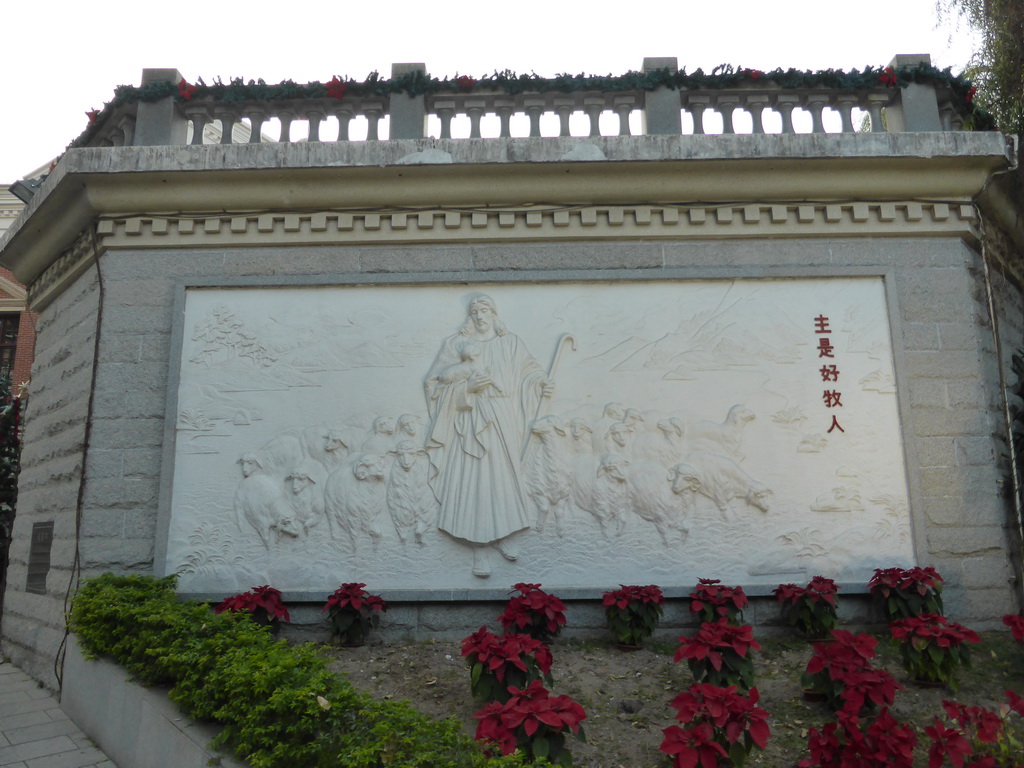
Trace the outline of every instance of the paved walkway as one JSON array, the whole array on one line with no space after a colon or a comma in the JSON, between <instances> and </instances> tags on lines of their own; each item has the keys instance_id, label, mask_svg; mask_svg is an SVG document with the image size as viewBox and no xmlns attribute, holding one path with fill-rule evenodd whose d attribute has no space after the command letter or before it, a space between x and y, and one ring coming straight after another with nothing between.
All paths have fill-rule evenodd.
<instances>
[{"instance_id":1,"label":"paved walkway","mask_svg":"<svg viewBox=\"0 0 1024 768\"><path fill-rule=\"evenodd\" d=\"M57 700L27 675L10 663L0 661L0 768L117 768L62 711Z\"/></svg>"}]
</instances>

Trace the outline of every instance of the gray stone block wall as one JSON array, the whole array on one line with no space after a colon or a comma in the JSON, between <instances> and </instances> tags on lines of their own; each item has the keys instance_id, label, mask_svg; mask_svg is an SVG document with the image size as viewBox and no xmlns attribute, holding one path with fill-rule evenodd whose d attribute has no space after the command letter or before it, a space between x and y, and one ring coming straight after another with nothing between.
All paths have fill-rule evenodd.
<instances>
[{"instance_id":1,"label":"gray stone block wall","mask_svg":"<svg viewBox=\"0 0 1024 768\"><path fill-rule=\"evenodd\" d=\"M989 622L1014 608L1006 550L1004 501L1000 498L993 434L1000 426L990 407L997 397L992 338L976 254L956 239L912 238L907 239L781 240L456 244L172 252L109 253L103 264L110 311L105 317L102 356L97 396L132 381L127 400L151 403L149 415L97 411L97 422L109 421L112 443L101 443L134 464L134 473L89 486L87 517L102 510L121 509L125 515L106 521L94 544L83 540L85 562L99 569L113 545L106 535L111 525L123 526L120 567L141 568L152 536L146 520L159 484L160 457L156 449L162 424L154 401L164 397L161 375L170 361L168 339L174 280L205 280L355 273L428 273L433 271L477 273L485 280L522 270L551 271L553 278L584 277L596 270L635 270L631 275L658 278L669 272L685 277L795 275L853 268L889 274L896 305L894 332L898 368L902 373L902 402L914 512L914 533L920 563L935 565L948 580L951 612L964 620ZM427 611L421 625L400 621L402 632L437 632L435 613Z\"/></svg>"},{"instance_id":2,"label":"gray stone block wall","mask_svg":"<svg viewBox=\"0 0 1024 768\"><path fill-rule=\"evenodd\" d=\"M19 496L2 622L2 651L35 679L55 689L54 662L65 634L65 596L74 577L76 546L76 512L93 360L98 292L94 271L82 275L38 320L36 355L33 367L19 482ZM42 522L54 522L54 533L45 595L25 592L32 524Z\"/></svg>"},{"instance_id":3,"label":"gray stone block wall","mask_svg":"<svg viewBox=\"0 0 1024 768\"><path fill-rule=\"evenodd\" d=\"M243 768L244 764L230 755L219 753L207 746L219 732L215 726L186 719L161 687L147 688L134 681L124 668L106 659L85 659L75 639L71 637L65 670L66 681L61 693L61 709L99 745L120 766L127 768L162 768L171 764L176 768L202 768L213 765L229 768ZM71 766L71 761L63 762L55 755L51 766Z\"/></svg>"},{"instance_id":4,"label":"gray stone block wall","mask_svg":"<svg viewBox=\"0 0 1024 768\"><path fill-rule=\"evenodd\" d=\"M900 273L898 297L911 333L905 336L906 380L910 390L909 432L911 455L910 479L921 499L915 522L923 560L935 566L946 579L946 613L975 626L998 626L998 616L1019 610L1013 586L1015 578L1008 555L1007 500L1002 492L1002 467L997 459L1003 429L996 350L979 255L961 245L961 260L952 250L945 264L934 255L913 257L922 266Z\"/></svg>"},{"instance_id":5,"label":"gray stone block wall","mask_svg":"<svg viewBox=\"0 0 1024 768\"><path fill-rule=\"evenodd\" d=\"M995 388L988 389L990 408L1001 417L1006 406L1019 420L1024 412L1024 399L1013 393L1020 391L1022 382L1013 370L1012 357L1016 355L1024 358L1024 267L1018 262L1012 269L1001 255L990 250L988 277L1000 343L999 370L993 370L992 375L1001 374L1005 381L1008 399L1006 403L997 397ZM1006 431L1002 428L990 455L984 443L959 446L961 461L984 463L997 466L998 479L1007 508L1007 526L1012 529L1010 535L1019 530L1020 522L1018 515L1024 513L1012 506L1013 484L1010 478L1010 467L1007 442L1002 438ZM1017 455L1018 472L1024 469L1024 456ZM1016 565L1018 570L1013 576L1018 580L1024 578L1019 561ZM1018 475L1018 483L1024 483L1024 476ZM1017 583L1018 595L1023 587ZM996 359L993 353L993 369Z\"/></svg>"},{"instance_id":6,"label":"gray stone block wall","mask_svg":"<svg viewBox=\"0 0 1024 768\"><path fill-rule=\"evenodd\" d=\"M405 274L411 282L435 272L451 273L457 281L514 279L517 270L532 270L528 279L608 277L598 270L623 270L633 278L765 277L863 273L888 275L893 306L893 332L911 492L914 538L920 564L935 566L947 578L949 615L980 628L998 625L1000 615L1017 610L1007 561L1006 510L995 461L999 424L991 405L999 398L994 351L977 254L955 238L806 239L491 243L224 249L115 251L102 256L105 299L94 410L95 416L84 501L81 549L84 576L108 570L146 572L152 568L160 486L168 371L174 354L170 342L175 294L181 284L255 279L268 283L305 276L312 282L352 274ZM40 434L22 490L33 503L72 509L77 456L71 434L81 421L91 345L84 342L92 328L86 300L95 298L91 274L45 311L38 348L40 373L36 384L66 399L77 392L74 409L39 396L35 402L54 412L33 414L29 436ZM472 631L479 627L480 605L415 605L397 615L392 630L396 637ZM39 483L39 455L60 453L65 481L48 495ZM79 391L52 375L59 366L86 381ZM1020 293L1008 284L1002 287L1004 314L1011 315ZM18 601L8 603L24 617L36 612ZM72 345L68 333L84 341Z\"/></svg>"}]
</instances>

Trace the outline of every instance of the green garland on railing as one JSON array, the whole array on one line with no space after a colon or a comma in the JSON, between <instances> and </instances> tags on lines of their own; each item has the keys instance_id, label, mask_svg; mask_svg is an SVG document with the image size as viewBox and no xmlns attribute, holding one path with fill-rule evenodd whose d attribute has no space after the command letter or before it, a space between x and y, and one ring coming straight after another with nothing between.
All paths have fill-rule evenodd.
<instances>
[{"instance_id":1,"label":"green garland on railing","mask_svg":"<svg viewBox=\"0 0 1024 768\"><path fill-rule=\"evenodd\" d=\"M995 123L990 114L972 104L975 87L962 75L953 75L950 68L940 69L922 63L914 67L869 67L847 71L831 69L816 71L777 68L768 72L722 64L708 73L700 68L689 74L685 69L674 71L666 68L612 75L559 74L550 78L504 70L479 78L464 76L439 79L418 70L387 79L372 71L363 82L335 77L327 83L315 82L299 84L289 80L273 85L261 80L230 79L226 84L218 78L208 85L200 78L196 84L157 82L138 87L121 85L115 89L114 98L100 110L89 113L90 126L70 146L83 146L95 135L104 119L120 106L141 101L149 102L171 97L181 102L202 99L232 103L332 98L343 100L347 96L388 96L399 93L415 96L442 93L463 93L475 91L504 91L511 95L527 92L561 92L596 91L600 92L649 91L662 87L684 90L701 90L772 86L783 89L823 88L854 91L890 87L904 87L915 83L951 88L966 126L974 130L995 130Z\"/></svg>"}]
</instances>

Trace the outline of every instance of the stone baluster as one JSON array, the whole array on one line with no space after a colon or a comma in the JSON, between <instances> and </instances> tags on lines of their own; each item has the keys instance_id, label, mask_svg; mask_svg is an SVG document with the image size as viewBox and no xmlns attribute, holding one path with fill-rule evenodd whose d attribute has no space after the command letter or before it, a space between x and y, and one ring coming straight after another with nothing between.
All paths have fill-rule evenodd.
<instances>
[{"instance_id":1,"label":"stone baluster","mask_svg":"<svg viewBox=\"0 0 1024 768\"><path fill-rule=\"evenodd\" d=\"M681 96L679 91L662 86L650 91L646 91L644 95L643 122L643 133L650 135L680 135L682 131L681 110ZM647 72L662 69L669 69L673 74L679 69L676 57L645 57L643 61L643 71Z\"/></svg>"},{"instance_id":2,"label":"stone baluster","mask_svg":"<svg viewBox=\"0 0 1024 768\"><path fill-rule=\"evenodd\" d=\"M433 110L437 115L440 122L440 139L451 139L451 125L456 109L456 104L454 99L435 99L433 102Z\"/></svg>"},{"instance_id":3,"label":"stone baluster","mask_svg":"<svg viewBox=\"0 0 1024 768\"><path fill-rule=\"evenodd\" d=\"M415 96L404 93L392 93L389 99L388 110L390 117L389 139L423 139L426 135L426 126L427 116L425 95L421 94ZM392 63L392 78L396 78L412 72L426 73L425 63Z\"/></svg>"},{"instance_id":4,"label":"stone baluster","mask_svg":"<svg viewBox=\"0 0 1024 768\"><path fill-rule=\"evenodd\" d=\"M349 130L350 122L353 116L353 110L349 107L340 107L335 110L333 114L338 119L339 129L338 142L346 142L350 140L349 135Z\"/></svg>"},{"instance_id":5,"label":"stone baluster","mask_svg":"<svg viewBox=\"0 0 1024 768\"><path fill-rule=\"evenodd\" d=\"M262 143L262 127L267 118L266 112L260 109L250 108L246 111L245 116L250 120L250 134L248 143L253 144Z\"/></svg>"},{"instance_id":6,"label":"stone baluster","mask_svg":"<svg viewBox=\"0 0 1024 768\"><path fill-rule=\"evenodd\" d=\"M792 115L793 111L799 104L799 96L795 94L777 94L774 98L774 108L780 114L782 122L782 134L791 134L795 133L792 120Z\"/></svg>"},{"instance_id":7,"label":"stone baluster","mask_svg":"<svg viewBox=\"0 0 1024 768\"><path fill-rule=\"evenodd\" d=\"M467 98L463 105L470 120L470 134L469 138L481 138L481 120L485 112L487 104L485 99L481 98Z\"/></svg>"},{"instance_id":8,"label":"stone baluster","mask_svg":"<svg viewBox=\"0 0 1024 768\"><path fill-rule=\"evenodd\" d=\"M941 109L940 110L939 115L940 119L940 123L942 131L948 131L952 130L952 120L953 110L947 106Z\"/></svg>"},{"instance_id":9,"label":"stone baluster","mask_svg":"<svg viewBox=\"0 0 1024 768\"><path fill-rule=\"evenodd\" d=\"M133 146L134 134L136 121L131 115L125 115L119 122L117 127L120 132L121 136L119 145L124 146Z\"/></svg>"},{"instance_id":10,"label":"stone baluster","mask_svg":"<svg viewBox=\"0 0 1024 768\"><path fill-rule=\"evenodd\" d=\"M527 97L523 99L524 109L530 120L530 137L541 137L540 124L540 119L546 107L546 101L541 97Z\"/></svg>"},{"instance_id":11,"label":"stone baluster","mask_svg":"<svg viewBox=\"0 0 1024 768\"><path fill-rule=\"evenodd\" d=\"M584 107L584 111L587 115L589 120L589 137L597 137L601 136L600 125L600 117L604 108L604 99L601 97L585 97L583 103Z\"/></svg>"},{"instance_id":12,"label":"stone baluster","mask_svg":"<svg viewBox=\"0 0 1024 768\"><path fill-rule=\"evenodd\" d=\"M763 121L763 110L769 106L770 97L766 94L750 94L745 99L745 107L752 119L752 134L764 134Z\"/></svg>"},{"instance_id":13,"label":"stone baluster","mask_svg":"<svg viewBox=\"0 0 1024 768\"><path fill-rule=\"evenodd\" d=\"M282 108L278 112L277 116L280 122L280 130L279 143L291 143L291 125L295 117L290 110Z\"/></svg>"},{"instance_id":14,"label":"stone baluster","mask_svg":"<svg viewBox=\"0 0 1024 768\"><path fill-rule=\"evenodd\" d=\"M379 141L379 124L385 112L383 101L379 101L364 102L363 110L368 123L367 141Z\"/></svg>"},{"instance_id":15,"label":"stone baluster","mask_svg":"<svg viewBox=\"0 0 1024 768\"><path fill-rule=\"evenodd\" d=\"M716 104L716 110L722 115L723 123L723 135L731 135L735 133L733 122L733 115L736 108L738 108L740 99L738 95L725 94L718 97Z\"/></svg>"},{"instance_id":16,"label":"stone baluster","mask_svg":"<svg viewBox=\"0 0 1024 768\"><path fill-rule=\"evenodd\" d=\"M230 106L224 105L219 105L214 111L214 118L220 122L221 130L221 135L220 144L229 144L233 143L233 129L236 118L234 111Z\"/></svg>"},{"instance_id":17,"label":"stone baluster","mask_svg":"<svg viewBox=\"0 0 1024 768\"><path fill-rule=\"evenodd\" d=\"M307 118L309 122L309 130L308 141L313 142L320 142L320 125L326 116L323 111L314 108L307 111Z\"/></svg>"},{"instance_id":18,"label":"stone baluster","mask_svg":"<svg viewBox=\"0 0 1024 768\"><path fill-rule=\"evenodd\" d=\"M627 136L631 135L629 119L632 111L636 105L636 99L631 96L615 96L613 99L613 107L619 118L619 136Z\"/></svg>"},{"instance_id":19,"label":"stone baluster","mask_svg":"<svg viewBox=\"0 0 1024 768\"><path fill-rule=\"evenodd\" d=\"M190 145L202 145L204 141L205 126L210 122L209 114L205 105L196 104L187 106L185 110L188 120L191 120L193 130Z\"/></svg>"},{"instance_id":20,"label":"stone baluster","mask_svg":"<svg viewBox=\"0 0 1024 768\"><path fill-rule=\"evenodd\" d=\"M806 100L806 108L811 113L812 119L812 133L825 133L822 117L823 110L828 103L828 99L827 95L818 93L819 94L811 93Z\"/></svg>"},{"instance_id":21,"label":"stone baluster","mask_svg":"<svg viewBox=\"0 0 1024 768\"><path fill-rule=\"evenodd\" d=\"M858 101L856 95L850 94L841 94L836 97L836 103L835 108L840 112L842 128L842 132L847 133L852 133L856 130L853 125L852 112Z\"/></svg>"},{"instance_id":22,"label":"stone baluster","mask_svg":"<svg viewBox=\"0 0 1024 768\"><path fill-rule=\"evenodd\" d=\"M704 135L703 117L704 111L710 107L710 97L703 95L688 95L686 98L687 107L691 115L693 122L693 135Z\"/></svg>"},{"instance_id":23,"label":"stone baluster","mask_svg":"<svg viewBox=\"0 0 1024 768\"><path fill-rule=\"evenodd\" d=\"M118 147L125 146L124 141L124 133L120 130L119 126L108 124L93 136L91 143L92 147Z\"/></svg>"},{"instance_id":24,"label":"stone baluster","mask_svg":"<svg viewBox=\"0 0 1024 768\"><path fill-rule=\"evenodd\" d=\"M188 120L173 95L154 102L138 102L135 128L130 142L136 146L175 145L184 145L187 139ZM142 73L141 86L156 82L169 82L177 84L184 78L177 69L144 69Z\"/></svg>"},{"instance_id":25,"label":"stone baluster","mask_svg":"<svg viewBox=\"0 0 1024 768\"><path fill-rule=\"evenodd\" d=\"M882 114L882 108L888 105L890 100L888 95L875 93L867 94L867 101L866 108L870 118L871 132L884 132L885 130Z\"/></svg>"},{"instance_id":26,"label":"stone baluster","mask_svg":"<svg viewBox=\"0 0 1024 768\"><path fill-rule=\"evenodd\" d=\"M500 124L499 136L502 138L511 138L511 119L515 112L515 103L514 99L503 97L498 97L493 100L492 106L499 118Z\"/></svg>"},{"instance_id":27,"label":"stone baluster","mask_svg":"<svg viewBox=\"0 0 1024 768\"><path fill-rule=\"evenodd\" d=\"M571 114L574 111L575 103L574 99L565 97L554 97L553 102L554 110L558 116L560 125L559 134L560 137L567 137L571 135L569 124Z\"/></svg>"}]
</instances>

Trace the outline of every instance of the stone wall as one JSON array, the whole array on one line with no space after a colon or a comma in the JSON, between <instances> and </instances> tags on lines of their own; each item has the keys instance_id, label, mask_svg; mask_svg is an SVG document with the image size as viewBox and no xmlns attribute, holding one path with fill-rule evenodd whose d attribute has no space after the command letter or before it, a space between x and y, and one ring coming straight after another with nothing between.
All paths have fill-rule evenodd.
<instances>
[{"instance_id":1,"label":"stone wall","mask_svg":"<svg viewBox=\"0 0 1024 768\"><path fill-rule=\"evenodd\" d=\"M104 298L92 431L79 544L83 577L109 570L149 572L159 560L162 533L158 507L166 512L171 424L166 423L169 384L177 365L172 340L177 296L186 284L231 285L242 279L273 284L345 282L345 275L415 282L444 275L458 283L511 280L528 274L531 280L611 279L626 274L653 278L794 277L853 274L884 275L890 302L899 401L907 461L914 545L918 563L935 566L946 577L948 614L977 628L994 627L1002 614L1016 610L1007 556L1006 513L994 457L1000 427L992 340L978 255L958 238L806 238L767 240L691 240L382 245L166 250L112 250L101 256ZM41 315L33 409L29 416L19 526L50 518L58 524L46 597L23 593L27 536L15 552L3 630L5 650L37 677L52 682L50 667L62 634L63 597L74 556L74 514L97 296L95 273L90 270ZM495 610L477 603L401 604L383 632L418 637L473 629ZM998 286L1007 318L1020 295L1015 286ZM298 614L316 622L316 611L300 610ZM510 585L494 584L494 600Z\"/></svg>"},{"instance_id":2,"label":"stone wall","mask_svg":"<svg viewBox=\"0 0 1024 768\"><path fill-rule=\"evenodd\" d=\"M54 662L65 633L65 601L75 579L78 498L93 364L96 321L99 293L94 271L85 273L38 319L37 345L32 377L32 394L25 417L27 426L23 446L17 517L15 522L2 624L3 651L32 676L51 687L55 687ZM25 592L33 524L54 523L49 571L45 583L45 594Z\"/></svg>"},{"instance_id":3,"label":"stone wall","mask_svg":"<svg viewBox=\"0 0 1024 768\"><path fill-rule=\"evenodd\" d=\"M907 293L903 296L904 316L911 320L907 327L910 422L917 439L911 440L910 482L918 484L924 517L919 524L924 535L921 562L935 565L947 580L946 612L971 623L1016 610L1008 545L1006 501L1001 492L1002 475L996 459L1003 431L997 367L980 255L964 247L963 265L947 264L941 271L933 268L909 276Z\"/></svg>"},{"instance_id":4,"label":"stone wall","mask_svg":"<svg viewBox=\"0 0 1024 768\"><path fill-rule=\"evenodd\" d=\"M165 430L166 373L172 362L169 336L175 289L188 281L229 282L239 277L283 278L339 274L406 273L413 282L426 270L454 273L467 280L513 278L518 269L539 270L554 279L600 277L602 269L643 269L646 276L761 276L772 273L793 276L857 269L891 274L891 295L897 304L899 324L893 328L914 515L914 534L919 562L935 565L949 580L950 613L966 621L988 621L1012 608L1003 520L992 436L999 426L995 413L986 406L994 397L987 312L978 273L978 256L957 240L895 239L557 243L298 248L274 250L123 251L107 253L102 262L106 294L93 442L97 447L86 490L81 549L85 570L148 568L153 552Z\"/></svg>"},{"instance_id":5,"label":"stone wall","mask_svg":"<svg viewBox=\"0 0 1024 768\"><path fill-rule=\"evenodd\" d=\"M1024 511L1013 503L1014 493L1021 494L1018 503L1024 504L1024 491L1020 488L1024 480L1024 457L1019 452L1015 455L1017 478L1016 490L1011 474L1011 459L1006 438L1005 412L1009 410L1009 418L1020 429L1024 403L1019 396L1023 382L1013 363L1013 357L1024 359L1024 266L1013 256L1020 253L1020 247L992 225L986 255L989 269L981 271L981 278L986 281L986 301L990 292L993 312L995 316L995 334L992 339L998 339L1000 355L991 354L990 375L1002 380L1006 388L1007 400L1000 397L996 389L990 390L989 406L999 420L998 436L996 440L994 462L998 468L1000 487L1005 503L1005 523L1011 540L1021 541ZM1011 557L1011 565L1018 575L1022 573L1021 552L1018 546L1016 557ZM1015 585L1019 596L1024 590L1024 586L1018 580Z\"/></svg>"}]
</instances>

